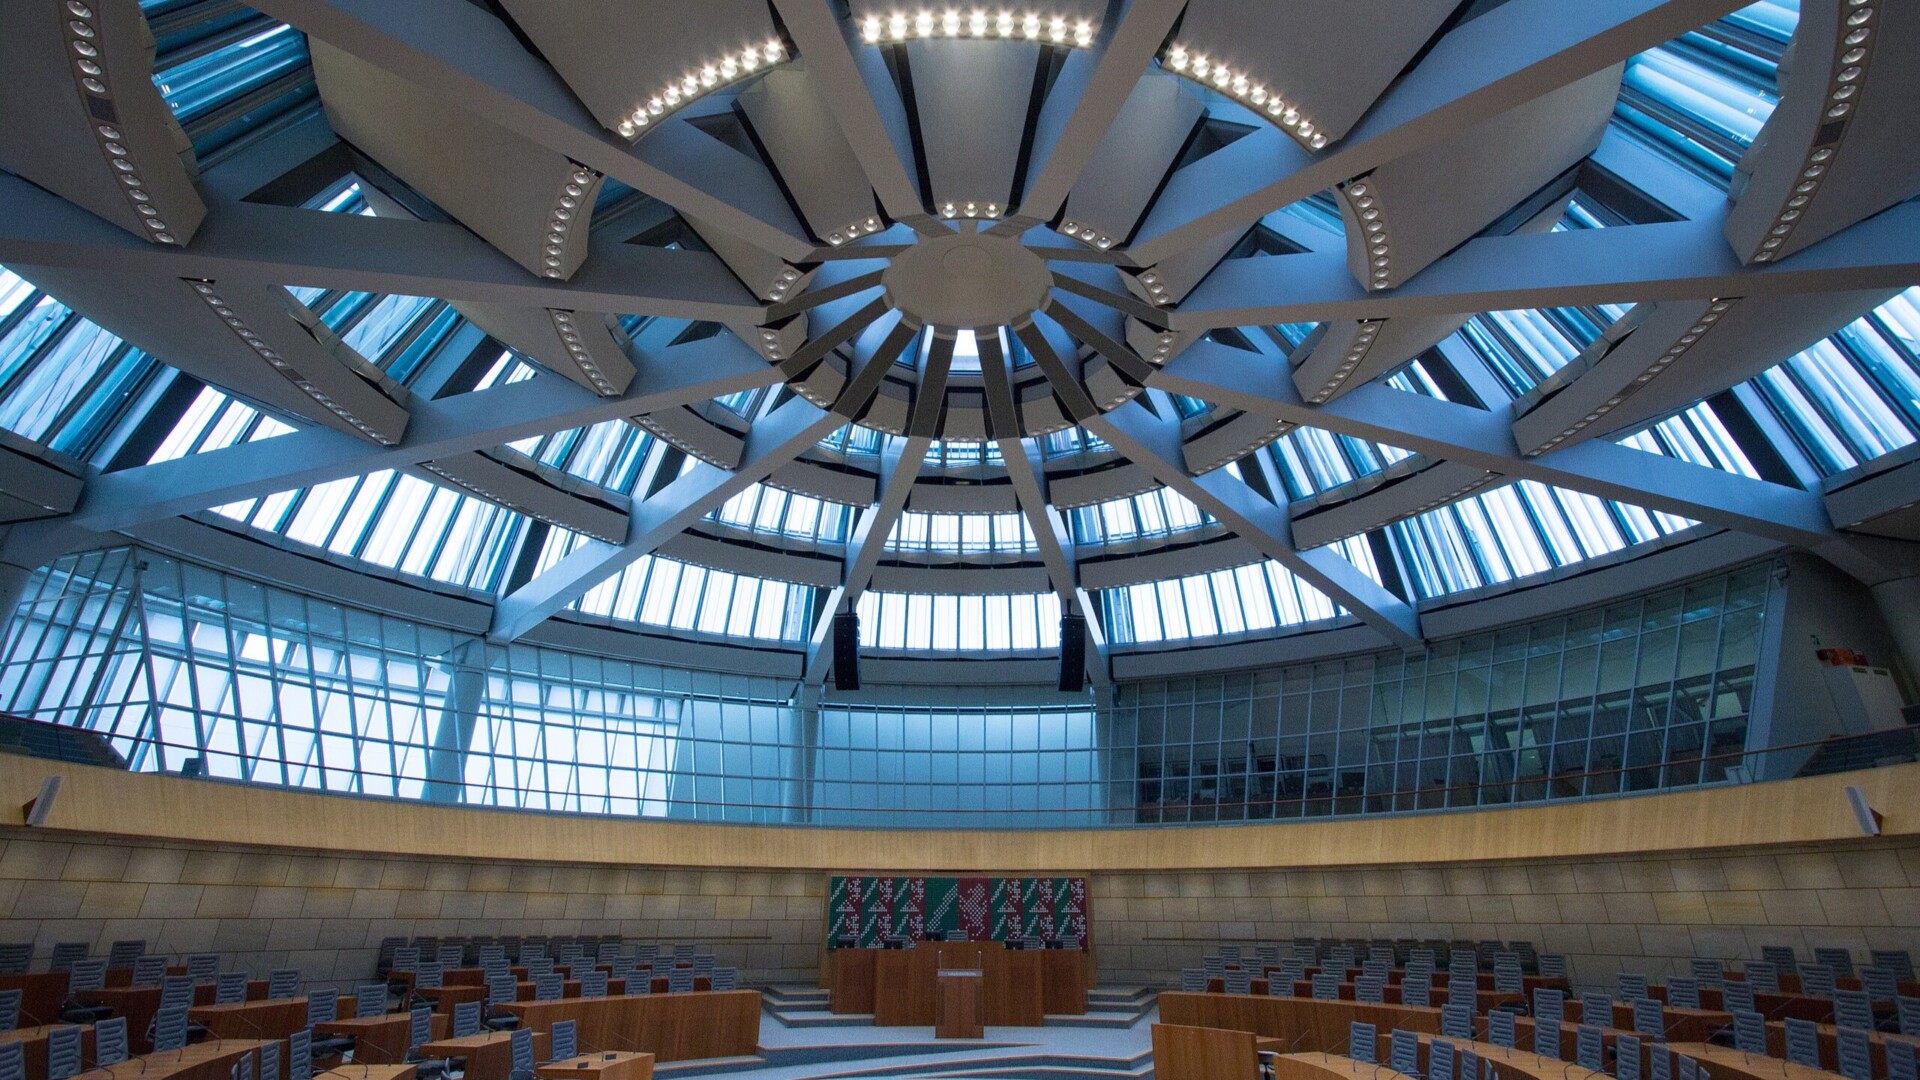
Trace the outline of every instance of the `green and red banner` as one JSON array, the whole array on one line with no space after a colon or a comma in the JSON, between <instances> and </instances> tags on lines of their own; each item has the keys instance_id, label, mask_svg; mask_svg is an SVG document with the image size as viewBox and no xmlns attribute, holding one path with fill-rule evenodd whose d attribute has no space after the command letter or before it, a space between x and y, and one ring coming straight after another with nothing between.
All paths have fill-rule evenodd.
<instances>
[{"instance_id":1,"label":"green and red banner","mask_svg":"<svg viewBox=\"0 0 1920 1080\"><path fill-rule=\"evenodd\" d=\"M915 941L945 940L952 931L964 931L970 941L1037 938L1047 942L1066 941L1085 949L1088 942L1087 895L1085 878L889 877L837 876L831 879L828 908L828 947L879 947L888 937L904 937Z\"/></svg>"}]
</instances>

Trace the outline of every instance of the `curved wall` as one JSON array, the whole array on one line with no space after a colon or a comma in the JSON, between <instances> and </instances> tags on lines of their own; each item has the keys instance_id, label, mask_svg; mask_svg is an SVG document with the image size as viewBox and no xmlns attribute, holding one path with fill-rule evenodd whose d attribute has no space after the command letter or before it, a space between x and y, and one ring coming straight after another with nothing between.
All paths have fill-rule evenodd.
<instances>
[{"instance_id":1,"label":"curved wall","mask_svg":"<svg viewBox=\"0 0 1920 1080\"><path fill-rule=\"evenodd\" d=\"M255 972L289 964L348 983L370 974L380 937L396 934L534 934L618 932L643 940L702 940L751 982L806 982L817 974L827 875L834 870L1088 873L1101 981L1107 984L1169 983L1212 942L1318 935L1528 938L1572 957L1576 978L1598 980L1621 968L1663 972L1698 954L1740 959L1768 944L1920 949L1920 764L1819 778L1540 808L1279 825L1056 832L924 832L698 825L430 807L125 773L0 755L0 940L96 941L143 936L167 952L218 951ZM1881 838L1864 841L1843 794L1854 783L1885 816ZM24 828L21 808L53 773L65 781L43 828Z\"/></svg>"}]
</instances>

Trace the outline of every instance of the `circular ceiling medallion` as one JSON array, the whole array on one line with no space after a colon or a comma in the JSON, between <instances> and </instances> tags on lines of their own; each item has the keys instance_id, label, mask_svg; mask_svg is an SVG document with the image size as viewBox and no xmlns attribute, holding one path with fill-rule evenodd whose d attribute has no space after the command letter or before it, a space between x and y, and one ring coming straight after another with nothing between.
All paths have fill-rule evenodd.
<instances>
[{"instance_id":1,"label":"circular ceiling medallion","mask_svg":"<svg viewBox=\"0 0 1920 1080\"><path fill-rule=\"evenodd\" d=\"M965 328L1017 325L1044 305L1053 280L1044 260L1013 239L984 234L960 233L922 240L897 256L881 277L892 305L925 325Z\"/></svg>"}]
</instances>

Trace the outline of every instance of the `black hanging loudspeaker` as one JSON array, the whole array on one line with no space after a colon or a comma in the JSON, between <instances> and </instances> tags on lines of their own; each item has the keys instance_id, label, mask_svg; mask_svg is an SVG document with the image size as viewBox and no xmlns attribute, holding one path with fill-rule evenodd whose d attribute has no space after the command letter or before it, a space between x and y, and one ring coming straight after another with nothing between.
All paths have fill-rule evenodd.
<instances>
[{"instance_id":1,"label":"black hanging loudspeaker","mask_svg":"<svg viewBox=\"0 0 1920 1080\"><path fill-rule=\"evenodd\" d=\"M1062 615L1060 623L1060 635L1061 650L1058 689L1063 692L1082 692L1086 687L1086 663L1087 631L1085 617L1077 614Z\"/></svg>"},{"instance_id":2,"label":"black hanging loudspeaker","mask_svg":"<svg viewBox=\"0 0 1920 1080\"><path fill-rule=\"evenodd\" d=\"M860 690L859 663L859 620L856 613L846 612L833 615L833 673L835 690Z\"/></svg>"}]
</instances>

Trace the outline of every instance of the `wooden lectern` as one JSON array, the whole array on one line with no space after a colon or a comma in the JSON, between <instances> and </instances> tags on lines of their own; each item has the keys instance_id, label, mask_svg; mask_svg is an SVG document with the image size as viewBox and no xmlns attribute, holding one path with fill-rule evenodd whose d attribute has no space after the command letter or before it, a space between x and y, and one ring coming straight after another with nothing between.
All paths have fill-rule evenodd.
<instances>
[{"instance_id":1,"label":"wooden lectern","mask_svg":"<svg viewBox=\"0 0 1920 1080\"><path fill-rule=\"evenodd\" d=\"M984 997L984 957L980 946L961 943L938 945L936 955L935 1038L980 1039L984 1037L985 1002Z\"/></svg>"}]
</instances>

